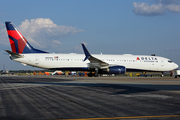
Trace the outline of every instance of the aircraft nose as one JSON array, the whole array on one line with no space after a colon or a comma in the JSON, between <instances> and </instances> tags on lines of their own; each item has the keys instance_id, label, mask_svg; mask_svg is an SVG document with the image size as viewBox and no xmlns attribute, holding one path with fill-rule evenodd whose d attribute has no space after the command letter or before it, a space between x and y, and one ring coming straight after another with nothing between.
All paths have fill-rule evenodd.
<instances>
[{"instance_id":1,"label":"aircraft nose","mask_svg":"<svg viewBox=\"0 0 180 120\"><path fill-rule=\"evenodd\" d=\"M179 67L175 62L174 65L174 69L177 69Z\"/></svg>"}]
</instances>

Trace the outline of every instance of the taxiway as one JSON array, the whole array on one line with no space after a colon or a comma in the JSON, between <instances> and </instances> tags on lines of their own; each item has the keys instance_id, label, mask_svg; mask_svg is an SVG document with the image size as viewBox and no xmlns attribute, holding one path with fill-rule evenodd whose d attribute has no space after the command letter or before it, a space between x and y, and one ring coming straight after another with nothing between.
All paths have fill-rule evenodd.
<instances>
[{"instance_id":1,"label":"taxiway","mask_svg":"<svg viewBox=\"0 0 180 120\"><path fill-rule=\"evenodd\" d=\"M180 119L180 78L176 79L167 77L168 78L154 78L136 77L132 78L128 77L99 77L95 78L81 77L69 77L47 76L0 76L0 120L29 120L33 119L44 120L59 120L63 119L70 120L76 120L80 119L83 120L124 119L146 119L161 119L165 120L174 119Z\"/></svg>"}]
</instances>

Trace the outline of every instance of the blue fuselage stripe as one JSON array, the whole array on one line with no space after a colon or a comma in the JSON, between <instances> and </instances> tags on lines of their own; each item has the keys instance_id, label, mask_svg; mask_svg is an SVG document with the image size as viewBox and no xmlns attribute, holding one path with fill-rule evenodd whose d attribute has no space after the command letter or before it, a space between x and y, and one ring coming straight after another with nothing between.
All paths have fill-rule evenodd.
<instances>
[{"instance_id":1,"label":"blue fuselage stripe","mask_svg":"<svg viewBox=\"0 0 180 120\"><path fill-rule=\"evenodd\" d=\"M72 67L66 67L68 68L65 67L63 68L51 68L48 70L62 70L75 71L90 71L92 70L87 67L82 67L72 68L74 67L70 68ZM137 69L126 68L126 72L163 72L161 71L153 71L149 70Z\"/></svg>"},{"instance_id":2,"label":"blue fuselage stripe","mask_svg":"<svg viewBox=\"0 0 180 120\"><path fill-rule=\"evenodd\" d=\"M89 71L89 68L87 67L80 67L74 68L69 67L65 68L50 68L50 70L63 70L76 71Z\"/></svg>"}]
</instances>

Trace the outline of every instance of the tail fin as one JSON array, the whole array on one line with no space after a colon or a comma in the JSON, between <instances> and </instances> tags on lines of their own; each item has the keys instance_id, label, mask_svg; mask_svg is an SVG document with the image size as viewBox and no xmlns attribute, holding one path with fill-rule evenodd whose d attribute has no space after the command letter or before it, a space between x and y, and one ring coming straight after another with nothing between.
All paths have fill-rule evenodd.
<instances>
[{"instance_id":1,"label":"tail fin","mask_svg":"<svg viewBox=\"0 0 180 120\"><path fill-rule=\"evenodd\" d=\"M9 39L9 41L11 45L12 52L19 54L30 53L47 53L47 52L33 48L28 42L25 38L15 26L12 22L5 22L5 24L6 26Z\"/></svg>"}]
</instances>

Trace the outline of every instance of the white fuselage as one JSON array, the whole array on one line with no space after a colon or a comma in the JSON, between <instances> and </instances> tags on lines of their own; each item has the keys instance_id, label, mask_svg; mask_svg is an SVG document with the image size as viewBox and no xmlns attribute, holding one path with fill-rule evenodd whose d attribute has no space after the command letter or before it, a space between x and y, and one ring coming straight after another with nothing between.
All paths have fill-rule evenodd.
<instances>
[{"instance_id":1,"label":"white fuselage","mask_svg":"<svg viewBox=\"0 0 180 120\"><path fill-rule=\"evenodd\" d=\"M20 54L24 56L23 58L18 58L11 56L11 59L18 62L32 66L41 68L45 69L64 70L87 70L89 66L90 65L87 64L91 62L89 60L83 61L86 55L82 54L56 54L45 53L37 54L31 53L33 54ZM121 55L108 55L102 54L104 55L98 54L93 54L93 56L113 66L115 65L118 66L125 66L127 71L129 70L132 71L170 71L175 69L178 68L178 65L166 58L157 56L136 55L127 54Z\"/></svg>"}]
</instances>

